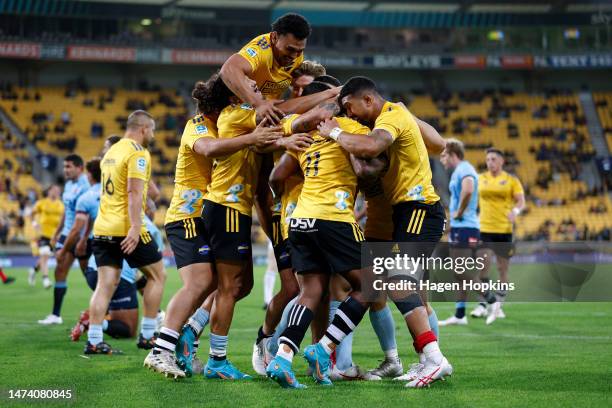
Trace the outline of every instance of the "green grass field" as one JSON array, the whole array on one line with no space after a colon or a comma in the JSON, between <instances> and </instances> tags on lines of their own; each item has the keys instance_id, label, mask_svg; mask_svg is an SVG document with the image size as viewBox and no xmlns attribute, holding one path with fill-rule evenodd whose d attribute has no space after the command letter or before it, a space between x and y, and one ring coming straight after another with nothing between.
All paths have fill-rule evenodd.
<instances>
[{"instance_id":1,"label":"green grass field","mask_svg":"<svg viewBox=\"0 0 612 408\"><path fill-rule=\"evenodd\" d=\"M25 269L6 269L5 273L17 277L17 282L9 286L0 285L0 406L34 405L43 406L63 404L93 407L118 406L202 406L263 407L410 406L480 407L513 406L580 407L584 406L603 407L612 405L612 303L560 303L506 304L507 318L487 328L482 320L471 319L469 326L442 328L440 345L456 371L451 378L426 390L409 390L394 381L337 383L331 388L318 387L305 375L306 365L300 357L294 361L299 380L310 386L306 391L284 391L268 379L257 378L249 382L228 382L205 380L200 376L175 382L141 367L146 351L136 349L134 340L119 341L111 339L110 343L124 350L125 355L82 357L83 342L73 343L68 340L69 331L80 311L86 307L91 293L79 271L72 270L63 310L64 325L43 328L35 322L50 312L53 291L41 289L40 280L35 288L28 287ZM258 268L254 293L239 304L230 334L229 355L235 365L251 374L251 351L256 332L263 318L261 280L263 270ZM355 334L354 361L367 369L376 366L381 355L378 342L366 317ZM7 389L72 389L77 399L70 402L20 402L7 399ZM400 353L406 367L415 359L411 339L393 306L397 322L397 335ZM178 275L171 269L164 299L164 305L179 286ZM435 304L439 318L445 318L452 312L453 303ZM208 343L205 329L202 345L205 349Z\"/></svg>"}]
</instances>

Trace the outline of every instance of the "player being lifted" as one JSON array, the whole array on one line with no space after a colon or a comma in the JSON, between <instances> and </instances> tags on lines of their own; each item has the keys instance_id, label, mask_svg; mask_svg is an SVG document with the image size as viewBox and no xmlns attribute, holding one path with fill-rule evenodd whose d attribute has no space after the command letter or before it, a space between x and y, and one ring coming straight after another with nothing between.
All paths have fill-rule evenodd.
<instances>
[{"instance_id":1,"label":"player being lifted","mask_svg":"<svg viewBox=\"0 0 612 408\"><path fill-rule=\"evenodd\" d=\"M64 176L66 180L62 196L62 200L64 205L64 214L58 228L51 241L51 246L55 247L57 264L55 271L55 280L53 298L53 312L44 319L37 321L41 325L62 324L64 320L60 317L63 300L67 290L67 276L75 258L78 258L82 270L86 270L87 265L87 261L91 253L86 253L77 257L74 246L68 247L64 247L64 242L73 225L76 213L75 208L78 198L89 189L89 183L86 176L83 171L83 161L81 157L75 154L70 154L64 160Z\"/></svg>"},{"instance_id":2,"label":"player being lifted","mask_svg":"<svg viewBox=\"0 0 612 408\"><path fill-rule=\"evenodd\" d=\"M353 77L343 87L338 99L349 116L372 128L367 137L344 131L333 118L319 125L319 133L334 140L349 152L360 158L374 158L386 151L389 157L389 168L382 180L383 187L392 204L394 229L392 237L395 242L416 242L426 257L430 256L443 233L446 221L444 210L431 182L431 172L427 150L415 119L404 107L387 101L379 94L373 81L364 77ZM423 387L452 373L452 368L439 349L436 337L430 326L425 305L417 292L389 292L390 296L402 314L414 340L415 352L424 354L424 364L416 378L406 384L407 387ZM343 339L343 333L348 334L359 321L367 309L364 304L352 302L350 324L338 323L344 329L336 332L337 325L332 323L331 329L337 334L323 337L316 349L316 359L322 366L326 366L327 353Z\"/></svg>"},{"instance_id":3,"label":"player being lifted","mask_svg":"<svg viewBox=\"0 0 612 408\"><path fill-rule=\"evenodd\" d=\"M30 269L28 279L30 285L35 285L36 274L39 270L42 274L42 283L44 288L47 289L51 287L51 283L48 274L48 262L52 253L51 241L61 221L64 211L64 206L60 198L60 187L57 185L51 185L48 190L46 197L37 201L32 212L32 216L35 217L40 228L40 236L38 243L39 256L36 266Z\"/></svg>"},{"instance_id":4,"label":"player being lifted","mask_svg":"<svg viewBox=\"0 0 612 408\"><path fill-rule=\"evenodd\" d=\"M297 14L285 14L272 23L272 32L258 36L248 43L237 53L231 56L223 65L220 72L224 82L232 92L244 102L253 107L261 119L267 118L271 124L278 124L285 113L276 105L281 102L279 99L292 82L292 73L303 62L303 52L312 29L305 18ZM260 92L255 92L249 82L249 78L255 81Z\"/></svg>"},{"instance_id":5,"label":"player being lifted","mask_svg":"<svg viewBox=\"0 0 612 408\"><path fill-rule=\"evenodd\" d=\"M521 183L516 176L510 174L504 170L504 157L502 152L495 148L488 148L486 152L486 161L487 171L479 175L479 185L480 197L479 201L481 224L481 239L485 248L489 248L496 256L500 282L508 283L508 271L510 259L514 252L513 241L513 229L516 218L521 213L525 206L524 192ZM476 318L487 316L487 324L497 318L506 318L501 306L506 296L506 291L497 293L499 304L493 315L489 314L485 304L481 303L471 312L471 316ZM486 256L487 262L481 274L481 278L484 282L489 280L488 274L491 256Z\"/></svg>"},{"instance_id":6,"label":"player being lifted","mask_svg":"<svg viewBox=\"0 0 612 408\"><path fill-rule=\"evenodd\" d=\"M124 137L107 151L102 160L102 190L99 213L94 224L94 253L98 270L98 283L90 301L90 324L87 343L84 350L84 354L112 354L113 350L109 344L103 342L103 329L102 324L112 296L119 281L124 258L131 267L140 269L148 278L144 291L143 326L153 326L153 330L147 330L147 335L141 340L148 341L152 337L166 277L161 257L156 244L144 225L144 208L151 171L151 160L147 147L154 137L155 125L154 119L149 113L140 110L131 113L128 118Z\"/></svg>"}]
</instances>

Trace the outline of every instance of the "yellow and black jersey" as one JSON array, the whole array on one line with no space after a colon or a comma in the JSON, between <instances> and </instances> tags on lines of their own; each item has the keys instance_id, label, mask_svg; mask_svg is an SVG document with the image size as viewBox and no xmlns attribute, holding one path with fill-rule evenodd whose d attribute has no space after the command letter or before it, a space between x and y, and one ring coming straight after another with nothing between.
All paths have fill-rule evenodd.
<instances>
[{"instance_id":1,"label":"yellow and black jersey","mask_svg":"<svg viewBox=\"0 0 612 408\"><path fill-rule=\"evenodd\" d=\"M101 236L112 236L117 237L126 236L130 226L128 211L128 202L127 183L129 178L143 180L144 186L142 200L143 204L141 213L142 223L142 234L147 233L144 221L144 211L151 172L151 160L149 151L131 139L123 138L109 149L103 158L101 163L102 191L99 212L94 224L94 235Z\"/></svg>"},{"instance_id":2,"label":"yellow and black jersey","mask_svg":"<svg viewBox=\"0 0 612 408\"><path fill-rule=\"evenodd\" d=\"M179 147L174 181L175 185L172 199L166 214L165 224L190 218L201 216L204 195L211 180L212 160L194 152L194 145L200 138L217 138L217 124L204 115L198 115L188 121L184 128Z\"/></svg>"},{"instance_id":3,"label":"yellow and black jersey","mask_svg":"<svg viewBox=\"0 0 612 408\"><path fill-rule=\"evenodd\" d=\"M281 197L277 197L273 199L273 202L270 208L271 213L273 217L277 216L281 216L282 210L282 199ZM276 166L278 162L284 153L284 151L282 150L277 150L273 152L273 165Z\"/></svg>"},{"instance_id":4,"label":"yellow and black jersey","mask_svg":"<svg viewBox=\"0 0 612 408\"><path fill-rule=\"evenodd\" d=\"M303 61L303 55L299 56L292 64L286 67L280 66L274 58L270 38L270 32L254 38L239 51L239 55L243 57L250 63L252 70L250 78L256 81L258 87L265 98L279 99L287 88L291 85L292 78L291 74Z\"/></svg>"},{"instance_id":5,"label":"yellow and black jersey","mask_svg":"<svg viewBox=\"0 0 612 408\"><path fill-rule=\"evenodd\" d=\"M40 236L47 238L52 238L54 235L61 221L64 210L64 206L61 200L58 199L54 200L48 198L44 198L37 201L33 209L38 218L38 222L40 226Z\"/></svg>"},{"instance_id":6,"label":"yellow and black jersey","mask_svg":"<svg viewBox=\"0 0 612 408\"><path fill-rule=\"evenodd\" d=\"M389 169L383 178L383 189L388 196L392 205L409 201L416 201L431 204L437 202L439 198L434 189L432 182L432 174L430 166L428 153L417 123L411 113L400 105L386 101L375 123L374 130L381 129L390 133L393 138L393 143L389 148L388 153L390 161Z\"/></svg>"},{"instance_id":7,"label":"yellow and black jersey","mask_svg":"<svg viewBox=\"0 0 612 408\"><path fill-rule=\"evenodd\" d=\"M508 220L508 216L514 205L515 196L524 193L521 183L516 177L504 171L497 176L493 176L490 172L486 172L479 175L478 183L481 233L512 233L512 223Z\"/></svg>"},{"instance_id":8,"label":"yellow and black jersey","mask_svg":"<svg viewBox=\"0 0 612 408\"><path fill-rule=\"evenodd\" d=\"M314 141L306 150L297 155L290 153L300 161L300 166L304 175L304 182L297 206L293 213L291 218L314 218L324 220L356 223L353 210L357 187L357 179L350 161L350 155L336 142L320 135L317 131L312 131L311 135ZM351 119L338 116L337 120L340 128L347 132L366 135L370 132L368 128ZM285 129L290 129L291 123L298 115L293 115L284 125Z\"/></svg>"},{"instance_id":9,"label":"yellow and black jersey","mask_svg":"<svg viewBox=\"0 0 612 408\"><path fill-rule=\"evenodd\" d=\"M301 176L293 175L285 180L284 191L281 198L281 235L283 240L288 238L289 221L293 214L298 202L303 185L304 180Z\"/></svg>"},{"instance_id":10,"label":"yellow and black jersey","mask_svg":"<svg viewBox=\"0 0 612 408\"><path fill-rule=\"evenodd\" d=\"M213 165L212 180L208 186L207 192L204 198L221 205L232 208L247 216L251 216L255 190L256 190L261 162L261 157L251 149L245 148L228 156L215 159ZM233 138L253 131L256 126L256 111L247 103L228 106L221 113L217 121L218 138Z\"/></svg>"}]
</instances>

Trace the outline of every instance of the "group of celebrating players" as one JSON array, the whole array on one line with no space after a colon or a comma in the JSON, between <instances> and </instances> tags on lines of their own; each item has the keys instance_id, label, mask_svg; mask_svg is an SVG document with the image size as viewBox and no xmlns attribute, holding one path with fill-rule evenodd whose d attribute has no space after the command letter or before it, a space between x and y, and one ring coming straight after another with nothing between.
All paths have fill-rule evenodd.
<instances>
[{"instance_id":1,"label":"group of celebrating players","mask_svg":"<svg viewBox=\"0 0 612 408\"><path fill-rule=\"evenodd\" d=\"M367 287L370 268L361 261L364 241L414 243L429 257L444 233L447 216L433 185L429 154L442 154L443 163L457 172L458 194L451 193L451 239L471 241L476 235L464 229L481 227L470 224L479 183L477 174L463 169L463 149L443 139L433 127L413 116L403 104L384 100L371 79L355 76L343 84L314 62L304 61L303 53L311 28L301 15L287 14L274 21L271 32L257 37L228 59L219 72L196 84L192 94L199 112L186 123L178 151L174 192L164 223L183 285L169 302L161 328L158 317L166 276L162 260L160 234L145 213L159 192L151 181L151 159L147 148L154 136L155 120L147 111L136 111L128 116L125 137L109 139L102 158L89 161L85 166L76 154L65 158L64 218L57 234L57 258L54 310L41 324L59 323L67 271L77 257L93 291L87 314L72 332L75 339L87 328L86 354L117 354L102 336L131 337L137 330L137 288L142 291L144 308L138 347L150 350L143 365L176 379L201 372L206 378L239 380L252 378L231 364L227 356L228 338L236 303L250 293L253 283L251 232L253 207L273 246L282 288L269 303L253 349L253 369L287 388L304 388L293 375L292 362L310 326L314 343L303 351L316 384L331 385L333 379L399 377L410 388L421 388L452 374L452 368L437 343L437 318L424 292L398 291L379 293L373 301ZM367 311L386 359L375 369L363 373L353 362L351 355L352 334ZM395 325L386 299L390 299L403 316L419 360L404 374L395 338ZM489 197L507 195L508 174L501 170L502 152L490 151L486 163L497 167L487 184ZM196 356L200 336L205 326L210 325L209 359L204 366ZM358 191L365 195L367 219L363 232L355 218L354 205ZM459 304L454 323L467 321L460 313ZM488 292L486 302L500 303ZM280 99L291 87L291 98ZM495 221L490 232L499 235ZM59 201L55 191L49 199ZM498 317L500 308L490 310Z\"/></svg>"}]
</instances>

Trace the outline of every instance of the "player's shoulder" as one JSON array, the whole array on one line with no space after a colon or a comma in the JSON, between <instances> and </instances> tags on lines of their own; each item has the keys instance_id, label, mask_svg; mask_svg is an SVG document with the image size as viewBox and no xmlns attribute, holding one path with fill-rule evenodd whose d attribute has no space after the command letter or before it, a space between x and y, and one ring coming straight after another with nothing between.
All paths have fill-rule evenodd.
<instances>
[{"instance_id":1,"label":"player's shoulder","mask_svg":"<svg viewBox=\"0 0 612 408\"><path fill-rule=\"evenodd\" d=\"M271 44L270 33L264 33L266 34L261 34L255 37L244 46L241 51L246 54L252 58L256 58L259 53L266 53L271 52Z\"/></svg>"},{"instance_id":2,"label":"player's shoulder","mask_svg":"<svg viewBox=\"0 0 612 408\"><path fill-rule=\"evenodd\" d=\"M187 121L185 126L183 135L201 135L216 134L216 123L211 120L203 114L198 114L193 117Z\"/></svg>"},{"instance_id":3,"label":"player's shoulder","mask_svg":"<svg viewBox=\"0 0 612 408\"><path fill-rule=\"evenodd\" d=\"M353 119L346 117L336 117L336 119L340 128L351 133L358 133L365 134L369 133L369 128Z\"/></svg>"},{"instance_id":4,"label":"player's shoulder","mask_svg":"<svg viewBox=\"0 0 612 408\"><path fill-rule=\"evenodd\" d=\"M504 174L505 178L511 182L516 182L520 183L520 180L516 174L508 172L504 170Z\"/></svg>"}]
</instances>

